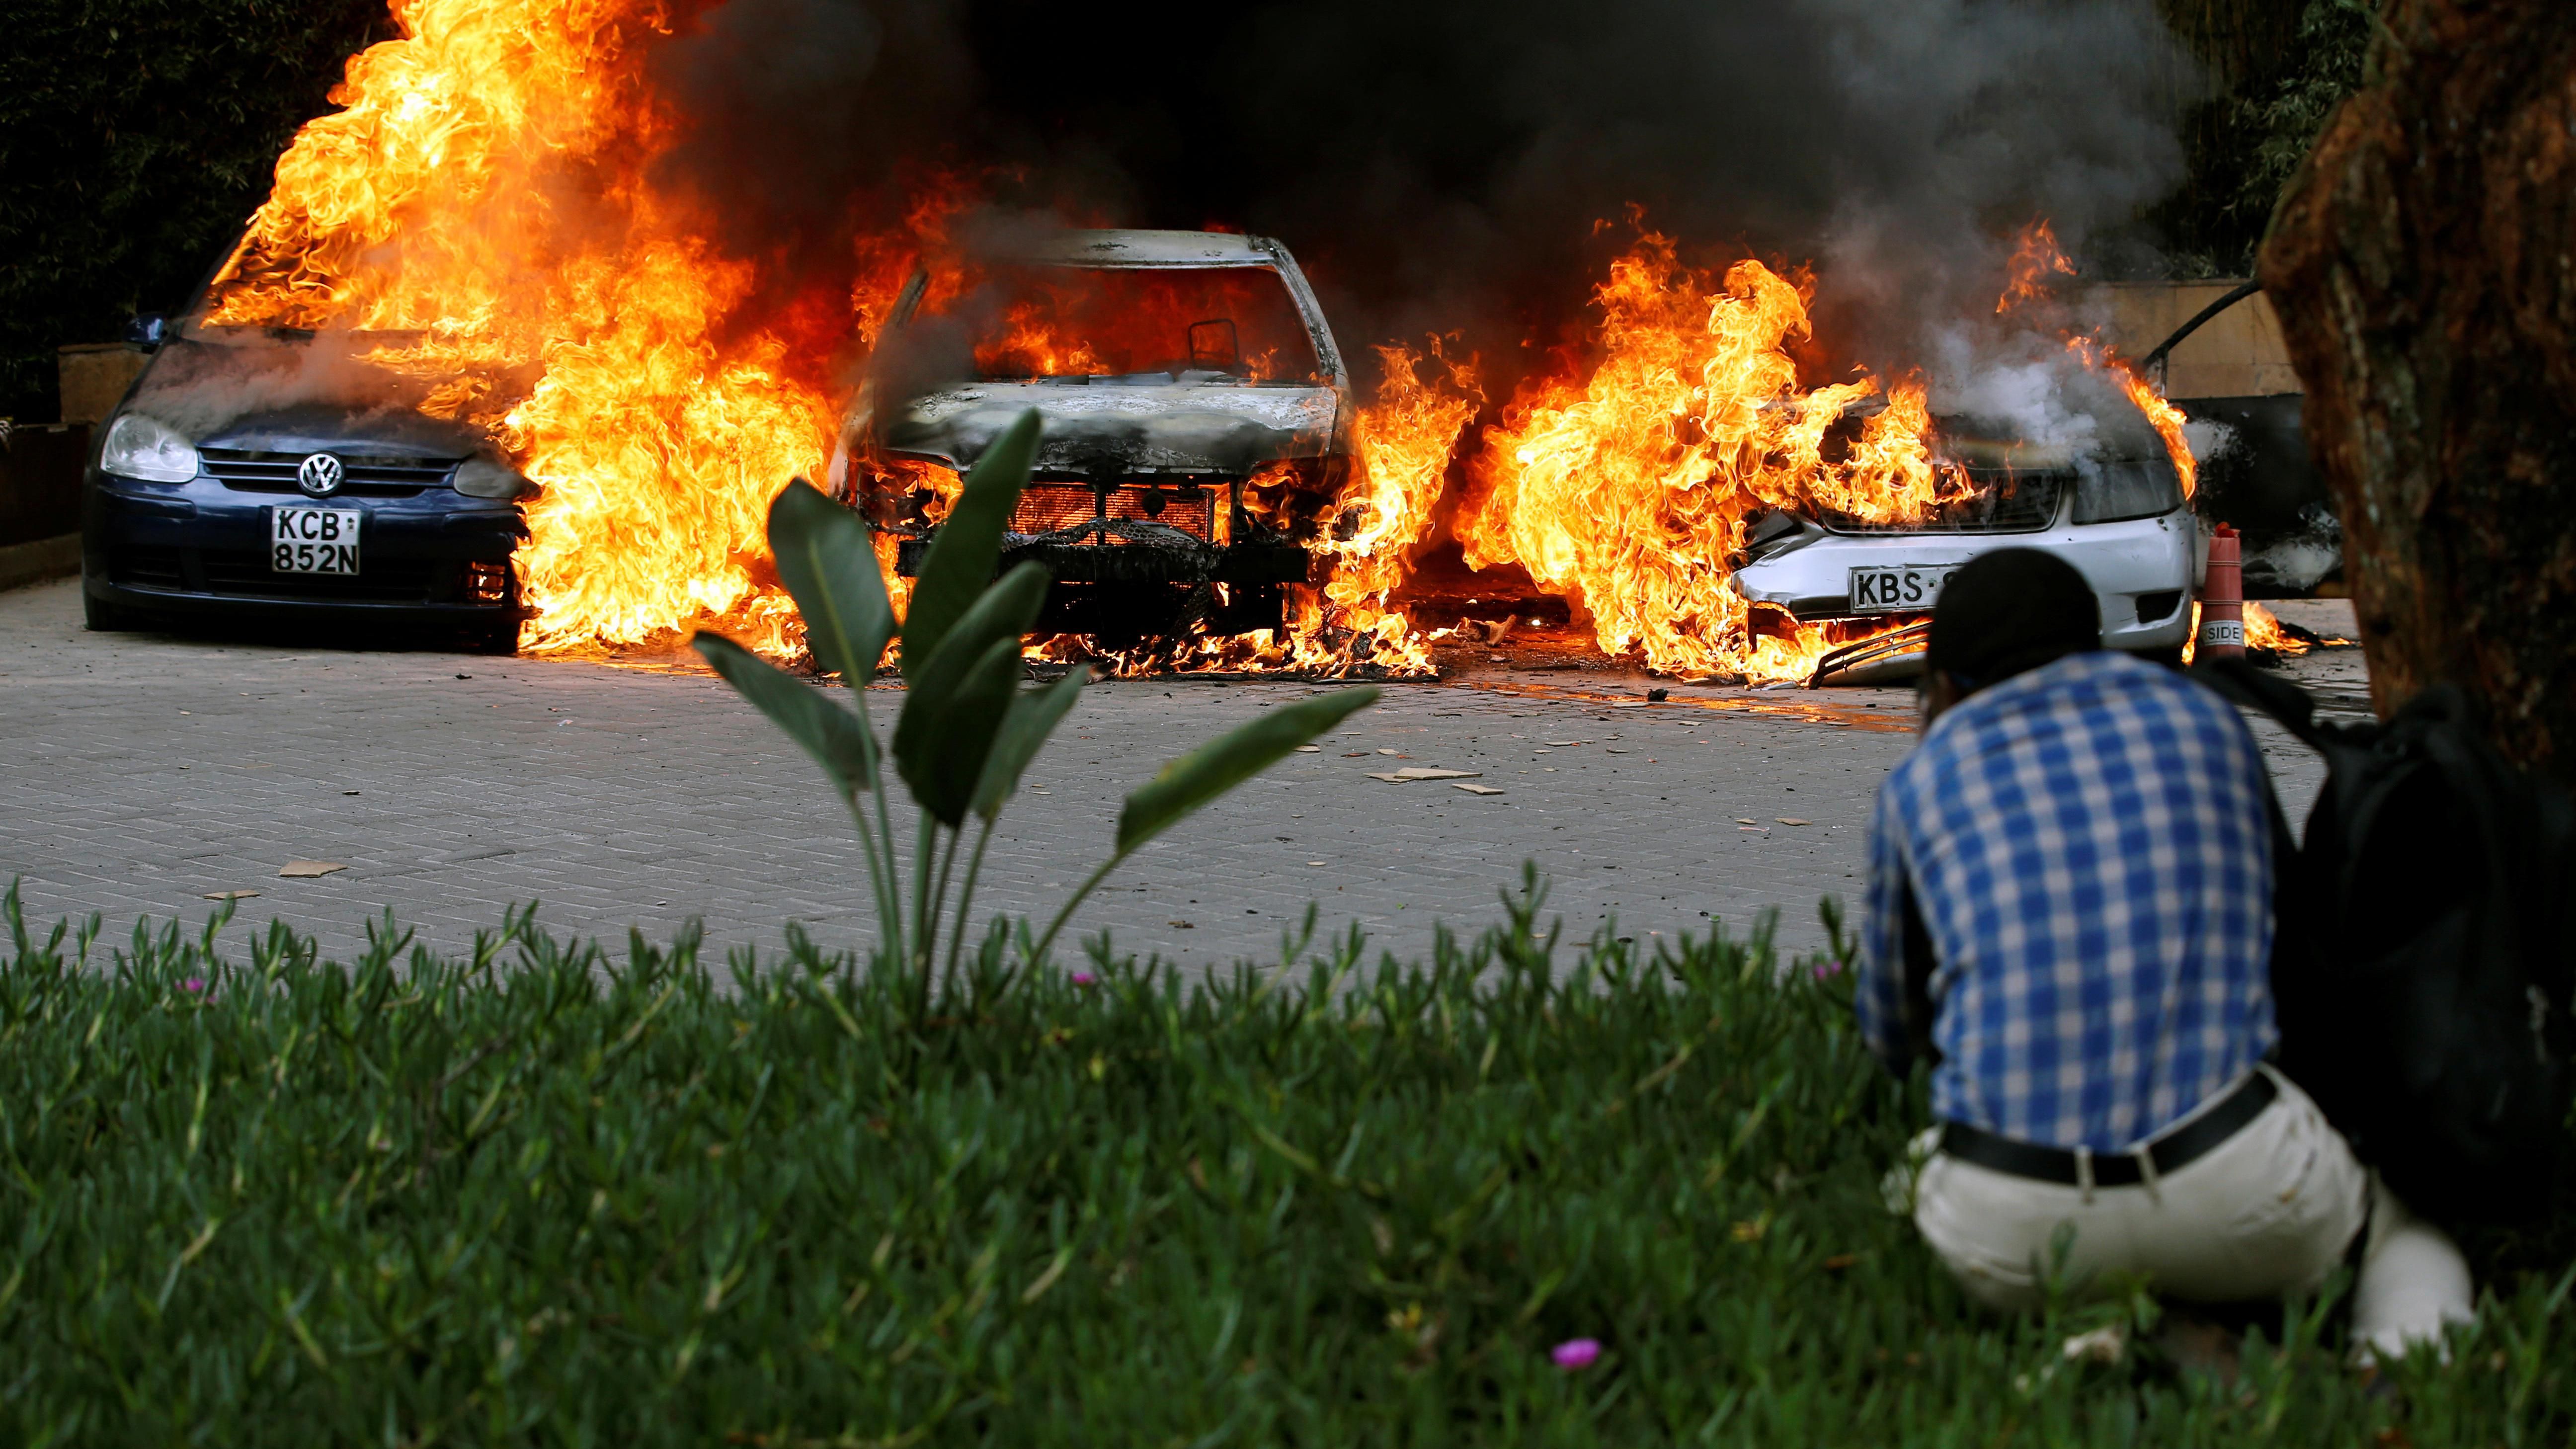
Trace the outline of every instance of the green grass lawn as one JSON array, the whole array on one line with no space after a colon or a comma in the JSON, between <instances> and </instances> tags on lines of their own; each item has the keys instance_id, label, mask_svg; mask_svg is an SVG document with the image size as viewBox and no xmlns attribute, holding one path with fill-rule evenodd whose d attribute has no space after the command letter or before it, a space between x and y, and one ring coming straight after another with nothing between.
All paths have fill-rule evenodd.
<instances>
[{"instance_id":1,"label":"green grass lawn","mask_svg":"<svg viewBox=\"0 0 2576 1449\"><path fill-rule=\"evenodd\" d=\"M2148 1344L2115 1365L2066 1360L2069 1335L2156 1311L2132 1301L2019 1322L1980 1317L1880 1198L1880 1174L1923 1115L1920 1096L1878 1073L1849 1027L1847 979L1753 941L1687 941L1648 960L1608 939L1559 947L1524 896L1477 942L1445 942L1427 964L1365 964L1357 943L1303 953L1320 966L1197 985L1119 965L1001 984L998 946L922 1020L908 988L801 941L780 960L709 967L686 938L617 969L516 922L453 961L384 938L360 961L331 965L285 934L215 949L174 929L117 951L17 932L0 988L0 1443L1143 1444L1463 1443L2564 1445L2576 1427L2576 1366L2564 1325L2566 1235L2479 1245L2494 1299L2447 1371L2415 1359L2375 1393L2344 1367L2335 1297L2257 1316L2232 1379L2178 1367ZM1551 1351L1585 1337L1602 1345L1588 1368L1559 1368Z\"/></svg>"}]
</instances>

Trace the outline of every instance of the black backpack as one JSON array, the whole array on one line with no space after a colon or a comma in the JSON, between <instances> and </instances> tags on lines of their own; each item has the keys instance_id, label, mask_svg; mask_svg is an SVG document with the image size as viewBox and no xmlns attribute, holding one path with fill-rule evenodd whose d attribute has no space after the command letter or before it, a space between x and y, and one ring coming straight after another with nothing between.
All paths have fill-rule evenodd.
<instances>
[{"instance_id":1,"label":"black backpack","mask_svg":"<svg viewBox=\"0 0 2576 1449\"><path fill-rule=\"evenodd\" d=\"M2276 802L2276 940L2272 972L2282 1071L2301 1085L2409 1206L2437 1221L2464 1225L2525 1223L2545 1212L2568 1134L2571 956L2576 810L2565 791L2510 766L2488 740L2469 698L2452 685L2429 687L2386 721L2341 726L2318 721L2304 690L2237 660L2203 664L2192 673L2228 697L2263 711L2324 757L2329 773L2297 845Z\"/></svg>"}]
</instances>

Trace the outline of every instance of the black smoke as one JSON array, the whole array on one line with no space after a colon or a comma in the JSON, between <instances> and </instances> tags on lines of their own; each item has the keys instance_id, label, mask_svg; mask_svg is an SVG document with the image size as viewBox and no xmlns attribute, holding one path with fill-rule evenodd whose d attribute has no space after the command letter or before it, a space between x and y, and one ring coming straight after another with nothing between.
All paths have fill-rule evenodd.
<instances>
[{"instance_id":1,"label":"black smoke","mask_svg":"<svg viewBox=\"0 0 2576 1449\"><path fill-rule=\"evenodd\" d=\"M728 0L683 19L654 71L693 128L670 168L723 206L732 234L794 267L829 255L850 228L883 223L914 167L988 167L996 205L1068 209L1134 226L1234 226L1284 238L1316 276L1346 346L1455 328L1495 361L1569 338L1606 257L1627 243L1630 206L1709 263L1743 255L1819 265L1821 313L1843 356L1901 364L1931 324L1991 308L2011 232L2044 214L2079 256L2116 233L2182 176L2176 121L2198 82L2145 0L1310 0L1305 3L1073 5L1058 0Z\"/></svg>"}]
</instances>

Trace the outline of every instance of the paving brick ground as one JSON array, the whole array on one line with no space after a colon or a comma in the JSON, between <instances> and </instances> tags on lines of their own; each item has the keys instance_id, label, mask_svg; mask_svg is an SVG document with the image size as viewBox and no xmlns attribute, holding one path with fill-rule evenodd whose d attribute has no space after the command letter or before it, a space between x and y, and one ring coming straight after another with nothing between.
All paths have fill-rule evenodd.
<instances>
[{"instance_id":1,"label":"paving brick ground","mask_svg":"<svg viewBox=\"0 0 2576 1449\"><path fill-rule=\"evenodd\" d=\"M552 929L622 945L630 927L655 940L701 916L712 948L774 950L791 920L827 943L856 943L872 932L859 849L811 764L717 680L693 671L312 644L270 634L182 637L83 633L76 584L66 581L0 594L0 694L8 723L0 765L0 879L15 876L34 920L99 914L112 941L143 919L202 921L210 891L255 890L226 939L280 918L342 955L360 946L365 920L387 911L433 946L453 950L530 898ZM1316 901L1328 932L1357 924L1381 947L1423 953L1438 923L1471 934L1496 920L1495 895L1531 860L1554 882L1549 906L1578 935L1609 922L1639 939L1750 925L1776 906L1784 942L1817 943L1816 899L1854 892L1872 790L1911 744L1911 692L1672 688L1673 702L1631 707L1651 681L1618 675L1496 671L1458 684L1391 686L1382 705L1147 848L1078 917L1078 928L1194 968L1279 960L1281 932ZM1113 681L1089 689L1005 818L987 865L983 906L1017 914L1047 908L1104 856L1120 798L1174 753L1318 685ZM1408 763L1476 771L1497 796L1368 778ZM2296 802L2314 789L2314 763L2273 734L2268 740ZM344 862L347 870L312 880L277 876L294 859Z\"/></svg>"}]
</instances>

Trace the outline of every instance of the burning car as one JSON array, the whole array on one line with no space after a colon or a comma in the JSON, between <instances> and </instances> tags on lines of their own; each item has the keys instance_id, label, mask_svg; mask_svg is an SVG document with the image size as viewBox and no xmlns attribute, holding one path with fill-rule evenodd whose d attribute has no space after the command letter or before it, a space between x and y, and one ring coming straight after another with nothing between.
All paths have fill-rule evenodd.
<instances>
[{"instance_id":1,"label":"burning car","mask_svg":"<svg viewBox=\"0 0 2576 1449\"><path fill-rule=\"evenodd\" d=\"M479 650L514 650L524 614L511 556L527 531L520 504L537 491L473 430L419 412L419 387L369 367L364 355L389 335L210 325L202 304L168 331L128 395L100 430L83 488L83 598L88 628L112 631L206 610L287 619L335 618L459 631Z\"/></svg>"},{"instance_id":2,"label":"burning car","mask_svg":"<svg viewBox=\"0 0 2576 1449\"><path fill-rule=\"evenodd\" d=\"M1352 417L1346 368L1311 288L1285 247L1267 238L1226 233L1138 230L1058 230L983 249L967 263L966 280L934 291L929 272L916 275L899 300L845 424L830 473L837 493L892 539L896 574L912 576L968 470L1015 417L1034 407L1045 421L1036 472L1009 523L1002 566L1035 559L1055 580L1039 629L1123 641L1193 630L1231 635L1280 625L1288 586L1309 581L1309 540L1350 469Z\"/></svg>"},{"instance_id":3,"label":"burning car","mask_svg":"<svg viewBox=\"0 0 2576 1449\"><path fill-rule=\"evenodd\" d=\"M1749 601L1805 623L1874 620L1929 612L1949 574L1983 552L2010 547L2044 548L2073 564L2094 588L2100 608L2105 647L2178 658L2190 628L2189 598L2196 571L2198 528L2180 474L2162 441L2147 427L2106 427L2082 447L2040 445L2013 439L2008 429L1948 418L1941 437L1942 458L1975 486L1911 523L1868 522L1823 511L1771 511L1752 523L1732 586ZM1921 638L1919 631L1866 642L1823 660L1816 678L1892 678L1919 669Z\"/></svg>"}]
</instances>

